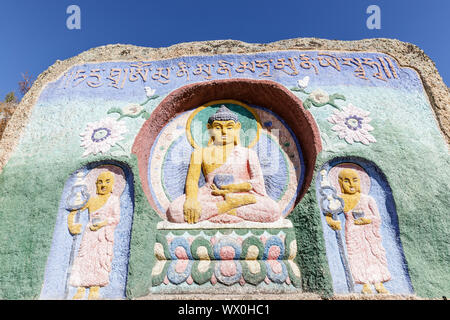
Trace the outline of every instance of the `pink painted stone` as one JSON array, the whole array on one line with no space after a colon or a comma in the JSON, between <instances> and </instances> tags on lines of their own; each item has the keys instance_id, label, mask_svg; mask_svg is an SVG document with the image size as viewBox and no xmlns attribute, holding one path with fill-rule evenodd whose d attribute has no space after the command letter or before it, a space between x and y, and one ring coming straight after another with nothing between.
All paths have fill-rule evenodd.
<instances>
[{"instance_id":1,"label":"pink painted stone","mask_svg":"<svg viewBox=\"0 0 450 320\"><path fill-rule=\"evenodd\" d=\"M277 246L271 246L269 249L268 256L268 260L276 260L280 255L281 251L279 247Z\"/></svg>"},{"instance_id":2,"label":"pink painted stone","mask_svg":"<svg viewBox=\"0 0 450 320\"><path fill-rule=\"evenodd\" d=\"M246 282L244 278L242 276L239 281L240 285L243 286L244 286Z\"/></svg>"},{"instance_id":3,"label":"pink painted stone","mask_svg":"<svg viewBox=\"0 0 450 320\"><path fill-rule=\"evenodd\" d=\"M211 283L211 284L215 285L217 282L217 280L214 274L213 274L210 281Z\"/></svg>"},{"instance_id":4,"label":"pink painted stone","mask_svg":"<svg viewBox=\"0 0 450 320\"><path fill-rule=\"evenodd\" d=\"M167 276L165 276L164 279L163 283L166 285L170 284L169 283L169 280Z\"/></svg>"},{"instance_id":5,"label":"pink painted stone","mask_svg":"<svg viewBox=\"0 0 450 320\"><path fill-rule=\"evenodd\" d=\"M267 239L265 236L260 236L260 240L261 240L264 245Z\"/></svg>"},{"instance_id":6,"label":"pink painted stone","mask_svg":"<svg viewBox=\"0 0 450 320\"><path fill-rule=\"evenodd\" d=\"M190 245L191 245L194 239L194 237L188 237L188 241Z\"/></svg>"},{"instance_id":7,"label":"pink painted stone","mask_svg":"<svg viewBox=\"0 0 450 320\"><path fill-rule=\"evenodd\" d=\"M173 240L173 238L171 237L167 237L166 239L168 244L170 245Z\"/></svg>"},{"instance_id":8,"label":"pink painted stone","mask_svg":"<svg viewBox=\"0 0 450 320\"><path fill-rule=\"evenodd\" d=\"M220 262L220 271L222 275L226 277L230 277L235 275L237 271L236 265L234 261L231 261L227 260L229 261L224 261Z\"/></svg>"},{"instance_id":9,"label":"pink painted stone","mask_svg":"<svg viewBox=\"0 0 450 320\"><path fill-rule=\"evenodd\" d=\"M270 284L270 281L268 277L266 276L264 280L264 281L266 284Z\"/></svg>"},{"instance_id":10,"label":"pink painted stone","mask_svg":"<svg viewBox=\"0 0 450 320\"><path fill-rule=\"evenodd\" d=\"M220 249L220 253L219 253L222 260L233 260L233 259L235 255L235 251L233 247L229 246L225 246Z\"/></svg>"},{"instance_id":11,"label":"pink painted stone","mask_svg":"<svg viewBox=\"0 0 450 320\"><path fill-rule=\"evenodd\" d=\"M178 259L183 260L188 260L188 257L185 248L178 246L175 250L175 255Z\"/></svg>"},{"instance_id":12,"label":"pink painted stone","mask_svg":"<svg viewBox=\"0 0 450 320\"><path fill-rule=\"evenodd\" d=\"M209 221L213 222L214 223L224 223L222 224L229 223L238 223L244 221L244 219L237 217L233 215L226 214L222 214L210 218Z\"/></svg>"},{"instance_id":13,"label":"pink painted stone","mask_svg":"<svg viewBox=\"0 0 450 320\"><path fill-rule=\"evenodd\" d=\"M242 237L237 237L236 241L237 241L241 246L243 241Z\"/></svg>"},{"instance_id":14,"label":"pink painted stone","mask_svg":"<svg viewBox=\"0 0 450 320\"><path fill-rule=\"evenodd\" d=\"M186 282L190 285L193 283L193 279L191 275L187 278Z\"/></svg>"},{"instance_id":15,"label":"pink painted stone","mask_svg":"<svg viewBox=\"0 0 450 320\"><path fill-rule=\"evenodd\" d=\"M215 237L211 237L210 240L211 244L214 245L216 241L216 238Z\"/></svg>"},{"instance_id":16,"label":"pink painted stone","mask_svg":"<svg viewBox=\"0 0 450 320\"><path fill-rule=\"evenodd\" d=\"M176 263L175 267L175 271L178 273L183 273L187 267L189 263L189 261L187 260L178 260Z\"/></svg>"},{"instance_id":17,"label":"pink painted stone","mask_svg":"<svg viewBox=\"0 0 450 320\"><path fill-rule=\"evenodd\" d=\"M281 263L277 262L279 261L273 260L272 260L268 261L268 262L271 268L274 273L279 274L282 272L282 267Z\"/></svg>"},{"instance_id":18,"label":"pink painted stone","mask_svg":"<svg viewBox=\"0 0 450 320\"><path fill-rule=\"evenodd\" d=\"M286 282L289 286L291 283L291 281L288 275L286 278Z\"/></svg>"},{"instance_id":19,"label":"pink painted stone","mask_svg":"<svg viewBox=\"0 0 450 320\"><path fill-rule=\"evenodd\" d=\"M119 197L115 195L111 195L108 201L102 207L91 213L91 220L85 230L83 235L78 253L74 260L72 271L69 281L71 286L79 287L106 286L109 284L109 276L111 269L111 265L113 257L114 237L115 229L120 220L120 202ZM106 221L107 225L97 231L93 231L89 228L94 218Z\"/></svg>"}]
</instances>

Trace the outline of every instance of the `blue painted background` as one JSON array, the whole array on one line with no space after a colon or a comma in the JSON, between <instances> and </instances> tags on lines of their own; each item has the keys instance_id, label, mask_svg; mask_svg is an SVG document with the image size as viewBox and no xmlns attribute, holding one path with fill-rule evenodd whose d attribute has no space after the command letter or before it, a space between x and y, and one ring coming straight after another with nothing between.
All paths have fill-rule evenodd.
<instances>
[{"instance_id":1,"label":"blue painted background","mask_svg":"<svg viewBox=\"0 0 450 320\"><path fill-rule=\"evenodd\" d=\"M409 68L400 68L394 59L385 54L380 53L323 51L301 51L292 50L288 51L265 52L252 54L205 56L193 56L148 62L149 66L142 68L150 68L146 83L140 78L136 81L130 82L128 77L124 83L125 75L124 69L136 69L130 66L140 62L115 62L89 63L75 66L71 68L56 81L48 84L40 96L39 103L43 103L55 96L66 96L71 99L81 98L86 99L106 96L112 99L130 102L136 100L136 97L143 97L143 87L147 86L156 89L156 94L161 95L169 93L174 89L188 84L219 79L241 78L271 80L283 84L288 87L296 87L298 79L308 75L311 79L308 87L313 88L324 86L347 85L405 89L409 91L422 91L422 85L419 78L414 70ZM344 65L344 58L360 59L360 62L365 58L378 62L378 58L385 58L386 56L391 60L398 78L394 78L390 71L391 79L383 72L385 81L372 77L377 68L364 65L367 81L355 76L356 65ZM263 76L265 69L256 67L254 72L247 70L243 73L235 72L241 62L254 62L257 61L266 61L270 66L270 76ZM323 67L318 62L319 53L330 53L338 59L340 72L331 66ZM170 68L170 81L164 84L152 78L158 68L164 68L164 75ZM280 58L284 58L287 63L289 58L293 59L297 74L290 68L286 67L282 70L273 68ZM197 64L212 65L210 80L205 78L206 73L194 75ZM112 68L122 69L122 74L119 80L118 88L112 86L112 80L108 80ZM317 75L313 67L307 69L300 67L302 53L312 58L310 62L317 67ZM230 73L218 73L220 60L234 64L229 66ZM188 75L180 72L179 62L185 64ZM91 75L91 70L99 69L97 73L101 80ZM88 86L88 82L102 84L95 88ZM85 71L77 77L76 72Z\"/></svg>"}]
</instances>

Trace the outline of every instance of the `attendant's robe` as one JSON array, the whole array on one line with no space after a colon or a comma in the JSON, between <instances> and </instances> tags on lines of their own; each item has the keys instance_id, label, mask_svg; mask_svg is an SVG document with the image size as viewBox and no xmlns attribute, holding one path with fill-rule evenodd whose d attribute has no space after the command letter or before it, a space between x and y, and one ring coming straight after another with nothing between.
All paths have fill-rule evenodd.
<instances>
[{"instance_id":1,"label":"attendant's robe","mask_svg":"<svg viewBox=\"0 0 450 320\"><path fill-rule=\"evenodd\" d=\"M370 195L361 194L361 197L357 205L351 210L345 213L346 220L345 225L345 235L348 260L350 269L354 282L361 284L369 283L373 284L388 281L391 277L388 267L385 250L382 244L382 238L380 234L381 218L375 201ZM359 225L354 225L354 219L353 212L364 212L364 217L371 220L371 224Z\"/></svg>"},{"instance_id":2,"label":"attendant's robe","mask_svg":"<svg viewBox=\"0 0 450 320\"><path fill-rule=\"evenodd\" d=\"M120 201L118 197L111 194L108 200L101 208L94 212L90 213L90 217L84 232L78 253L76 258L75 258L69 281L70 285L77 287L107 286L109 283L109 274L111 270L111 265L113 257L114 237L114 232L116 227L120 220ZM94 232L90 228L94 219L98 219L101 221L107 221L107 225Z\"/></svg>"}]
</instances>

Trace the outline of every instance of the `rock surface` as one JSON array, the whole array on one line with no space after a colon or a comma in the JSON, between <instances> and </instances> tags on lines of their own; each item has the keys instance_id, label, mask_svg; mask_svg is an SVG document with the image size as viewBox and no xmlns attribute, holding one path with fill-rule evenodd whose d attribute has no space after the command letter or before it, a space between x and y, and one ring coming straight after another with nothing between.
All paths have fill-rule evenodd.
<instances>
[{"instance_id":1,"label":"rock surface","mask_svg":"<svg viewBox=\"0 0 450 320\"><path fill-rule=\"evenodd\" d=\"M450 100L449 88L445 85L433 61L418 47L413 44L393 39L367 39L355 41L342 41L313 38L296 38L265 44L247 43L235 40L222 40L184 43L162 48L149 48L130 45L118 44L102 46L91 49L69 59L62 61L58 60L38 77L29 92L25 95L6 128L0 143L0 171L8 160L11 153L19 139L20 133L26 125L33 106L46 84L59 78L63 73L74 65L93 62L106 61L116 61L157 60L175 58L183 56L200 55L210 55L234 53L250 53L280 50L323 50L346 51L364 51L385 53L395 58L401 66L413 68L419 74L433 109L439 127L448 144L450 143L450 114L449 110Z\"/></svg>"}]
</instances>

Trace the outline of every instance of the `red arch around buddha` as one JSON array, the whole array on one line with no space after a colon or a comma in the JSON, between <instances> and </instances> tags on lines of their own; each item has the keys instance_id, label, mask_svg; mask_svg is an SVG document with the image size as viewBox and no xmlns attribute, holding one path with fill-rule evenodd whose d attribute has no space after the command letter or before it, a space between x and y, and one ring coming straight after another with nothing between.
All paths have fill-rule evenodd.
<instances>
[{"instance_id":1,"label":"red arch around buddha","mask_svg":"<svg viewBox=\"0 0 450 320\"><path fill-rule=\"evenodd\" d=\"M305 174L303 184L295 202L296 205L306 193L312 181L316 159L322 148L319 130L311 114L303 107L302 103L290 90L278 83L267 80L237 79L226 79L190 84L179 88L170 93L157 107L152 113L150 118L145 122L137 135L132 148L132 153L137 156L138 162L139 174L143 189L152 207L156 209L155 203L152 197L148 183L148 161L152 146L159 133L169 121L181 113L195 108L214 100L232 99L266 108L280 116L291 129L299 141L303 156L305 168Z\"/></svg>"}]
</instances>

